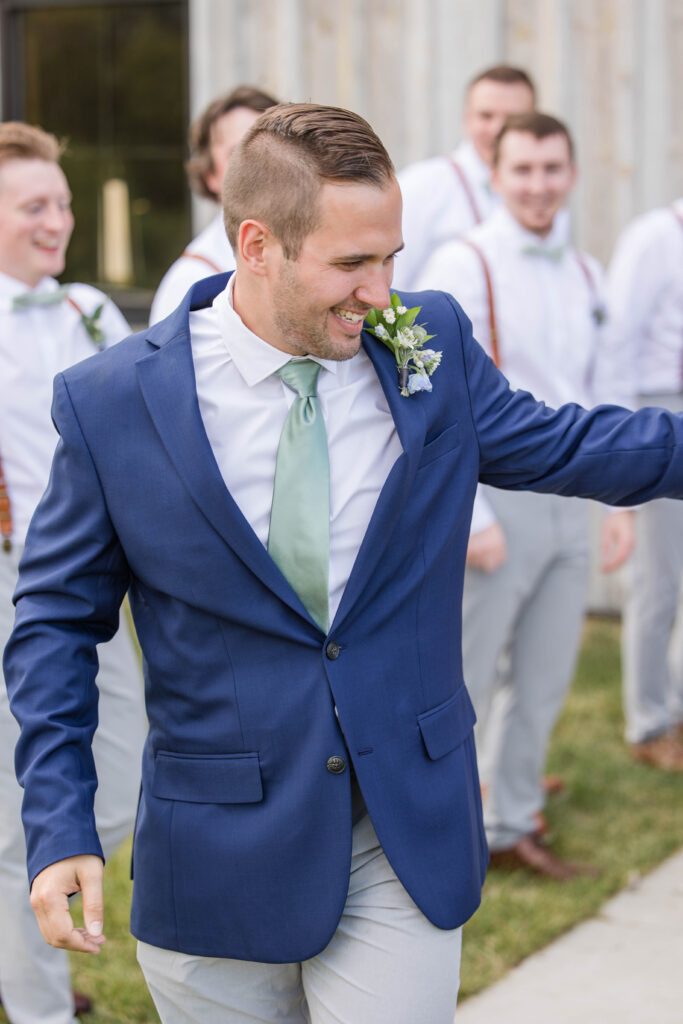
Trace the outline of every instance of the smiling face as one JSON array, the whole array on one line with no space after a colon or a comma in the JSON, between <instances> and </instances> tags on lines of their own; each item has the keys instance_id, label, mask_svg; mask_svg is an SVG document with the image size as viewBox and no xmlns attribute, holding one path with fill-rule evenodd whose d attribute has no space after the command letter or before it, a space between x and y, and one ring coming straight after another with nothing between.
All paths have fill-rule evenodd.
<instances>
[{"instance_id":1,"label":"smiling face","mask_svg":"<svg viewBox=\"0 0 683 1024\"><path fill-rule=\"evenodd\" d=\"M465 132L483 161L489 165L493 163L494 141L504 122L511 115L529 112L534 109L534 96L529 86L521 82L505 83L487 79L481 79L470 87L466 101L463 119L463 125Z\"/></svg>"},{"instance_id":2,"label":"smiling face","mask_svg":"<svg viewBox=\"0 0 683 1024\"><path fill-rule=\"evenodd\" d=\"M395 252L402 248L401 221L401 193L394 177L383 187L362 183L323 183L318 196L319 217L316 227L306 236L296 259L287 260L279 242L267 232L263 245L262 287L258 298L239 307L239 268L235 294L235 307L248 327L275 347L294 355L343 360L353 357L359 349L364 318L372 307L388 307Z\"/></svg>"},{"instance_id":3,"label":"smiling face","mask_svg":"<svg viewBox=\"0 0 683 1024\"><path fill-rule=\"evenodd\" d=\"M64 268L66 250L73 230L73 216L71 210L71 194L61 168L55 163L38 159L10 159L0 164L0 271L32 287L36 286L43 277L60 275Z\"/></svg>"},{"instance_id":4,"label":"smiling face","mask_svg":"<svg viewBox=\"0 0 683 1024\"><path fill-rule=\"evenodd\" d=\"M492 175L492 185L501 195L506 208L522 227L542 237L549 234L558 211L565 205L576 179L576 170L571 158L569 143L565 135L557 133L538 139L531 132L508 130L501 139L498 160Z\"/></svg>"}]
</instances>

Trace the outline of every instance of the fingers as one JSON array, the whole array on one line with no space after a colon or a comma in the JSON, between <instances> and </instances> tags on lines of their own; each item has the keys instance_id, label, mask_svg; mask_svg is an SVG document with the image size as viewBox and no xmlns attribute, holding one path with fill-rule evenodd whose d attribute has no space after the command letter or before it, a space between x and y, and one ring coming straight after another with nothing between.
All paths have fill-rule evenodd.
<instances>
[{"instance_id":1,"label":"fingers","mask_svg":"<svg viewBox=\"0 0 683 1024\"><path fill-rule=\"evenodd\" d=\"M633 521L633 514L630 510L609 515L605 520L603 527L601 550L601 567L603 572L611 572L623 565L630 555L635 544L635 533Z\"/></svg>"},{"instance_id":2,"label":"fingers","mask_svg":"<svg viewBox=\"0 0 683 1024\"><path fill-rule=\"evenodd\" d=\"M87 855L63 860L49 866L35 877L31 890L31 901L42 935L49 944L60 948L97 954L105 939L102 933L103 911L102 886L102 861L98 857ZM85 928L75 927L70 912L68 896L80 890L83 894L84 918Z\"/></svg>"},{"instance_id":3,"label":"fingers","mask_svg":"<svg viewBox=\"0 0 683 1024\"><path fill-rule=\"evenodd\" d=\"M468 545L466 562L468 566L488 573L496 572L507 560L507 550L505 538L503 531L499 524L495 523L483 530L471 536Z\"/></svg>"}]
</instances>

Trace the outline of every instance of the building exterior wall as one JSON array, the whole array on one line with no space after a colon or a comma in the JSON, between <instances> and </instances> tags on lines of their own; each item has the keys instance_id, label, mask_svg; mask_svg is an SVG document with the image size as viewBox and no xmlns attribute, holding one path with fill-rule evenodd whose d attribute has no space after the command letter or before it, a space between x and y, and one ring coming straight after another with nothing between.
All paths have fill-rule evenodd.
<instances>
[{"instance_id":1,"label":"building exterior wall","mask_svg":"<svg viewBox=\"0 0 683 1024\"><path fill-rule=\"evenodd\" d=\"M351 107L369 119L386 144L398 168L416 159L450 150L460 138L460 115L464 85L483 66L502 61L526 66L539 84L539 106L566 119L575 134L581 173L573 213L577 242L606 261L619 230L632 216L683 194L683 0L348 0L343 6L335 0L190 0L191 106L196 113L216 94L242 81L256 82L286 100L307 100Z\"/></svg>"}]
</instances>

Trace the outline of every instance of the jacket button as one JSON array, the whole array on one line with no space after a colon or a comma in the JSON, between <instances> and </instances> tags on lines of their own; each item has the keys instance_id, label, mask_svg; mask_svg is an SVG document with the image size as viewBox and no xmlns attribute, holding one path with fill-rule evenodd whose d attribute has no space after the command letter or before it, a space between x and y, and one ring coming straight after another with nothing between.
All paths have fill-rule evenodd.
<instances>
[{"instance_id":1,"label":"jacket button","mask_svg":"<svg viewBox=\"0 0 683 1024\"><path fill-rule=\"evenodd\" d=\"M338 755L334 755L329 758L326 765L328 771L334 774L340 774L344 772L346 767L346 763L344 758Z\"/></svg>"},{"instance_id":2,"label":"jacket button","mask_svg":"<svg viewBox=\"0 0 683 1024\"><path fill-rule=\"evenodd\" d=\"M335 641L330 641L326 647L326 655L328 659L332 660L336 660L339 656L341 649L339 645Z\"/></svg>"}]
</instances>

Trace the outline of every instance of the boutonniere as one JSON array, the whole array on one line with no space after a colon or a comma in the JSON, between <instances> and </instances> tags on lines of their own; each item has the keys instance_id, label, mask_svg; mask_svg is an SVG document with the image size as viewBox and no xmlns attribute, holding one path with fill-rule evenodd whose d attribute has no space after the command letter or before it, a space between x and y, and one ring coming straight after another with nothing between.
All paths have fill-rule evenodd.
<instances>
[{"instance_id":1,"label":"boutonniere","mask_svg":"<svg viewBox=\"0 0 683 1024\"><path fill-rule=\"evenodd\" d=\"M372 308L366 318L369 333L386 345L395 355L398 373L398 385L402 396L409 396L419 391L432 391L432 383L430 378L441 362L442 352L424 348L425 344L436 335L428 334L424 326L414 323L421 310L420 306L409 309L402 305L400 297L393 292L390 307L383 310Z\"/></svg>"},{"instance_id":2,"label":"boutonniere","mask_svg":"<svg viewBox=\"0 0 683 1024\"><path fill-rule=\"evenodd\" d=\"M103 311L104 303L102 303L95 308L92 314L88 314L80 310L81 321L83 325L93 342L96 348L100 351L104 348L105 335L99 323Z\"/></svg>"}]
</instances>

